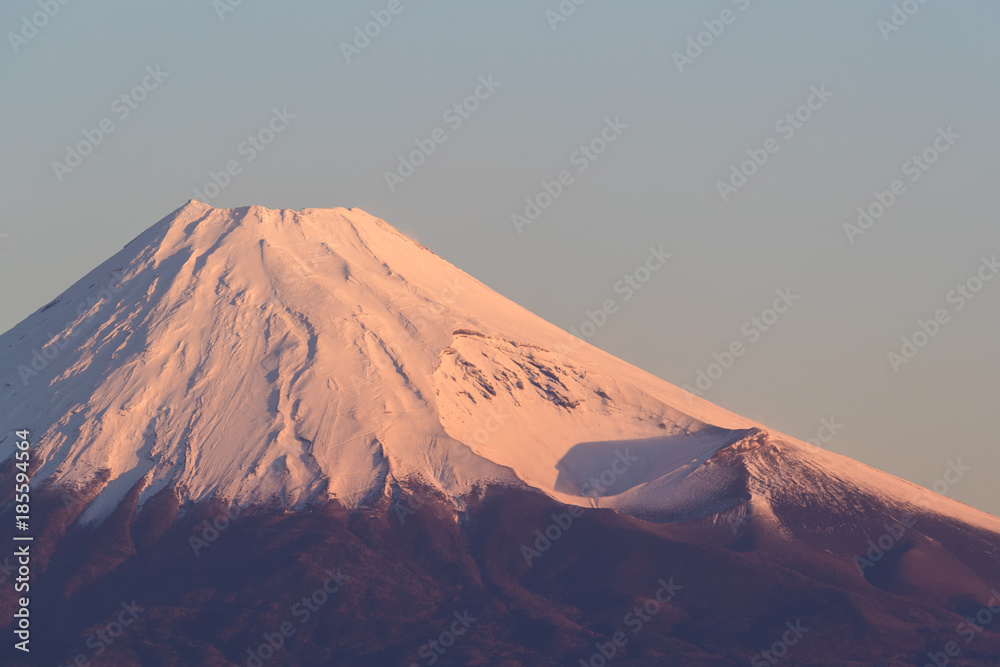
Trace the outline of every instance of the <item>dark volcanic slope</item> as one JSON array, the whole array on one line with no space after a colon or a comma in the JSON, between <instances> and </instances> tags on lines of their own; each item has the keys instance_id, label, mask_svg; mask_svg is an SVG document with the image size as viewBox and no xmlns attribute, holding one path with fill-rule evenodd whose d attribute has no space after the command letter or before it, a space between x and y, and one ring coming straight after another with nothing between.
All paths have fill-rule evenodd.
<instances>
[{"instance_id":1,"label":"dark volcanic slope","mask_svg":"<svg viewBox=\"0 0 1000 667\"><path fill-rule=\"evenodd\" d=\"M572 510L533 492L491 489L469 505L457 524L449 507L422 493L405 493L365 510L347 511L332 505L294 513L261 510L230 519L221 507L204 504L182 513L172 495L163 492L135 515L133 496L98 529L66 528L86 504L86 497L48 492L35 511L45 522L35 545L32 660L4 659L6 665L68 665L80 655L98 665L442 665L601 665L598 650L614 651L613 665L772 665L760 652L773 646L788 665L920 665L955 641L961 665L998 665L1000 622L962 633L960 611L973 615L983 606L971 597L936 600L924 592L902 596L866 581L847 558L792 547L777 549L750 544L755 520L734 527L729 546L702 544L700 526L657 526L607 510ZM5 585L0 602L4 625L11 621L14 593ZM267 637L281 648L252 659ZM901 558L883 560L889 582ZM205 520L218 524L220 532L205 531ZM0 526L13 524L9 511L0 517ZM538 530L556 539L538 542ZM119 634L118 620L131 623Z\"/></svg>"}]
</instances>

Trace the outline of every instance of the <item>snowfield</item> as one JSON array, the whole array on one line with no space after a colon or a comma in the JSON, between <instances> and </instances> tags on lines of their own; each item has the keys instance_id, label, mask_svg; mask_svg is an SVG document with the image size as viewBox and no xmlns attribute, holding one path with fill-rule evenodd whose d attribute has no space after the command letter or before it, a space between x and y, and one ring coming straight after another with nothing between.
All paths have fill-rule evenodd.
<instances>
[{"instance_id":1,"label":"snowfield","mask_svg":"<svg viewBox=\"0 0 1000 667\"><path fill-rule=\"evenodd\" d=\"M518 306L379 220L358 209L269 210L261 207L217 209L193 200L150 228L52 302L0 337L1 421L30 429L40 467L32 482L81 487L101 479L103 489L88 509L84 521L104 519L136 484L142 485L140 503L169 486L191 503L219 497L241 505L276 503L292 508L333 497L348 507L363 507L404 481L426 483L460 506L464 496L490 484L533 487L562 502L678 521L704 517L745 503L767 518L774 495L807 501L864 492L894 507L921 507L999 533L998 519L835 454L775 433L606 354ZM14 455L12 435L3 435L0 460Z\"/></svg>"}]
</instances>

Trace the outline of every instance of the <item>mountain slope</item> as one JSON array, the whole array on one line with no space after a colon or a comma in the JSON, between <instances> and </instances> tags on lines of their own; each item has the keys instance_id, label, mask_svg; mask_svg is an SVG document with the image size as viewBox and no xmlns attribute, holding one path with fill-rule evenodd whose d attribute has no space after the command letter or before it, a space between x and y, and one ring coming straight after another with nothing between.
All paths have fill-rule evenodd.
<instances>
[{"instance_id":1,"label":"mountain slope","mask_svg":"<svg viewBox=\"0 0 1000 667\"><path fill-rule=\"evenodd\" d=\"M736 425L746 423L589 347L562 356L552 350L567 348L571 337L515 305L374 218L358 210L271 211L258 207L219 211L193 201L155 225L53 302L1 337L4 417L16 415L38 435L39 455L46 463L35 479L82 486L107 468L111 479L92 516L105 515L140 479L148 487L144 498L167 486L180 486L193 501L219 494L242 503L278 501L292 505L333 496L354 507L383 490L387 478L418 476L457 497L477 483L499 481L554 487L556 462L570 445L591 438L633 437L701 426L699 418ZM669 404L690 401L692 407L681 414ZM10 441L1 444L0 457L13 453ZM538 433L541 422L554 427Z\"/></svg>"},{"instance_id":2,"label":"mountain slope","mask_svg":"<svg viewBox=\"0 0 1000 667\"><path fill-rule=\"evenodd\" d=\"M41 466L33 482L81 488L97 481L101 490L83 520L105 518L137 484L141 503L168 487L190 502L218 498L236 503L296 507L333 498L347 507L364 507L406 480L428 485L459 506L475 489L497 484L537 489L564 503L605 507L670 521L692 520L749 505L759 516L775 515L773 489L814 491L816 480L786 473L797 469L904 509L914 505L915 486L770 431L588 346L506 299L387 225L358 209L269 210L259 207L216 209L193 201L157 223L55 300L0 337L1 419L31 428ZM998 533L1000 521L945 498L935 498L932 511ZM0 444L0 460L14 454L9 433ZM764 465L757 455L763 441L771 454Z\"/></svg>"},{"instance_id":3,"label":"mountain slope","mask_svg":"<svg viewBox=\"0 0 1000 667\"><path fill-rule=\"evenodd\" d=\"M152 227L52 302L0 337L0 421L32 431L32 609L37 661L63 665L94 658L118 665L243 665L260 667L269 649L282 665L598 665L619 632L629 632L615 665L772 664L790 622L810 628L788 651L788 665L923 665L960 639L962 665L995 665L1000 654L1000 624L980 621L968 642L969 619L1000 603L1000 520L872 468L778 433L715 406L583 343L514 304L382 222L357 209L272 211L258 207L225 210L191 202ZM14 433L0 433L0 541L14 537ZM478 619L445 655L427 652L459 614ZM143 608L137 623L112 642L94 643L128 606ZM303 621L301 599L341 574L347 580ZM18 592L0 586L0 621L12 632ZM267 648L285 621L300 621L281 647ZM681 587L667 602L656 598L665 579ZM966 471L956 460L943 475L948 482ZM657 611L636 629L637 609ZM19 655L4 664L39 664Z\"/></svg>"}]
</instances>

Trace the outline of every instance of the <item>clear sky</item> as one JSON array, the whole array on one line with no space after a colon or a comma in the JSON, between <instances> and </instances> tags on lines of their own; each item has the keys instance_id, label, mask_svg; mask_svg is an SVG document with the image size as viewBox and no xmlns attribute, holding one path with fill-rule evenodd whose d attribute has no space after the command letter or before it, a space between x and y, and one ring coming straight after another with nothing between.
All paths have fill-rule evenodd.
<instances>
[{"instance_id":1,"label":"clear sky","mask_svg":"<svg viewBox=\"0 0 1000 667\"><path fill-rule=\"evenodd\" d=\"M978 282L997 270L982 262L1000 252L996 199L1000 140L1000 43L995 38L1000 6L989 2L722 0L702 2L511 0L493 3L370 0L349 3L182 0L140 2L7 0L0 11L0 76L5 124L0 169L4 207L0 222L1 331L47 302L150 225L194 196L222 208L256 203L274 208L357 206L376 214L507 296L566 329L577 328L610 297L620 306L600 327L584 327L590 342L678 385L702 385L705 398L802 439L833 436L823 446L962 500L1000 515L1000 449L994 419L1000 396L1000 280ZM651 245L673 256L626 301L615 285L645 263ZM399 159L420 148L412 175ZM857 225L859 206L880 215Z\"/></svg>"}]
</instances>

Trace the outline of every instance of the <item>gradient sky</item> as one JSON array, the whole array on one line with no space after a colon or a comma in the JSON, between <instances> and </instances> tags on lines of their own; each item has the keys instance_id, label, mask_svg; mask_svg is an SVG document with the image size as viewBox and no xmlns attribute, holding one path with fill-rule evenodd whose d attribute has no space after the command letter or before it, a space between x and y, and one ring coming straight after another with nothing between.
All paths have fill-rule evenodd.
<instances>
[{"instance_id":1,"label":"gradient sky","mask_svg":"<svg viewBox=\"0 0 1000 667\"><path fill-rule=\"evenodd\" d=\"M37 1L6 0L1 11L0 81L6 118L0 170L4 205L0 223L1 331L13 326L210 182L208 175L236 159L242 171L210 203L224 208L255 203L274 208L358 206L382 218L510 298L566 329L579 326L646 257L651 244L674 256L588 341L677 385L688 385L735 341L746 350L703 394L709 400L802 439L816 438L825 418L843 426L824 446L927 487L943 479L951 461L970 469L943 490L955 498L1000 515L1000 452L993 420L1000 394L1000 280L991 281L960 309L947 296L1000 249L996 202L1000 104L999 5L985 2L929 2L892 33L878 27L892 18L894 1L586 2L553 30L545 11L558 11L558 0L493 3L399 1L400 13L348 63L341 47L390 0L343 3L182 0L147 2L69 2L29 39L10 41L40 9ZM384 175L438 127L449 137L410 178L391 192ZM510 218L565 169L575 180L534 223L518 232ZM844 226L898 178L907 189L877 222L850 244ZM913 359L894 371L886 357L941 308L949 319ZM716 184L772 137L780 148L724 203ZM73 172L58 177L52 165L107 117L115 127ZM296 118L250 163L239 146L285 107ZM599 135L609 117L629 126L582 174L572 154ZM442 116L491 74L502 85L455 129ZM903 165L949 127L960 137L913 183ZM800 299L755 341L742 330L787 287ZM681 73L672 56L728 9L722 32ZM833 93L789 138L775 123L807 102L813 85ZM169 75L123 118L119 99L157 67Z\"/></svg>"}]
</instances>

